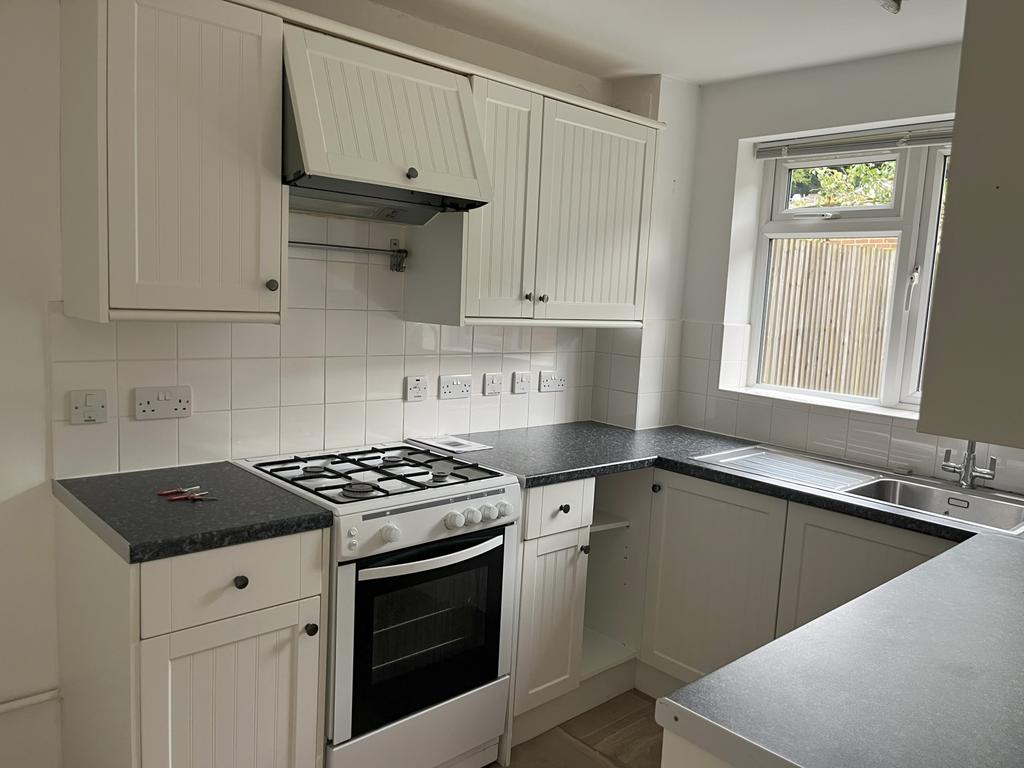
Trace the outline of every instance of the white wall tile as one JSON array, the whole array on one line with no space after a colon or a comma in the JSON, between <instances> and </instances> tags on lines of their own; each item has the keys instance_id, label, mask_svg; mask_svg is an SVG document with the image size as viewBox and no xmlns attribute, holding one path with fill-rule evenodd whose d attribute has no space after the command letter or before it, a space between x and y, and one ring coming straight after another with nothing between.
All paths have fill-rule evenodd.
<instances>
[{"instance_id":1,"label":"white wall tile","mask_svg":"<svg viewBox=\"0 0 1024 768\"><path fill-rule=\"evenodd\" d=\"M585 352L591 352L596 351L596 341L597 329L593 328L583 328L581 331L581 350Z\"/></svg>"},{"instance_id":2,"label":"white wall tile","mask_svg":"<svg viewBox=\"0 0 1024 768\"><path fill-rule=\"evenodd\" d=\"M463 434L470 431L470 398L460 400L450 400L438 401L438 409L437 430L438 434Z\"/></svg>"},{"instance_id":3,"label":"white wall tile","mask_svg":"<svg viewBox=\"0 0 1024 768\"><path fill-rule=\"evenodd\" d=\"M611 389L608 393L607 421L612 424L629 428L635 428L637 403L636 395Z\"/></svg>"},{"instance_id":4,"label":"white wall tile","mask_svg":"<svg viewBox=\"0 0 1024 768\"><path fill-rule=\"evenodd\" d=\"M191 359L178 361L178 384L188 385L192 387L192 412L213 411L228 411L231 407L231 359Z\"/></svg>"},{"instance_id":5,"label":"white wall tile","mask_svg":"<svg viewBox=\"0 0 1024 768\"><path fill-rule=\"evenodd\" d=\"M57 362L51 366L51 417L55 420L70 420L69 397L68 393L73 390L88 389L104 389L107 393L107 420L117 419L119 401L117 394L117 374L116 363L112 361L99 362Z\"/></svg>"},{"instance_id":6,"label":"white wall tile","mask_svg":"<svg viewBox=\"0 0 1024 768\"><path fill-rule=\"evenodd\" d=\"M484 375L488 373L497 373L502 371L502 357L498 354L474 354L472 357L472 393L482 395L483 393L483 383ZM507 383L503 380L502 385L504 390Z\"/></svg>"},{"instance_id":7,"label":"white wall tile","mask_svg":"<svg viewBox=\"0 0 1024 768\"><path fill-rule=\"evenodd\" d=\"M320 450L324 448L324 406L319 404L287 406L280 408L280 453L296 453L308 451Z\"/></svg>"},{"instance_id":8,"label":"white wall tile","mask_svg":"<svg viewBox=\"0 0 1024 768\"><path fill-rule=\"evenodd\" d=\"M177 363L172 360L164 361L129 361L117 363L117 382L118 416L133 416L135 412L133 398L133 388L138 387L177 385Z\"/></svg>"},{"instance_id":9,"label":"white wall tile","mask_svg":"<svg viewBox=\"0 0 1024 768\"><path fill-rule=\"evenodd\" d=\"M231 415L231 428L232 458L241 458L265 456L279 453L279 408L260 408L245 410L232 410Z\"/></svg>"},{"instance_id":10,"label":"white wall tile","mask_svg":"<svg viewBox=\"0 0 1024 768\"><path fill-rule=\"evenodd\" d=\"M405 376L423 376L426 380L428 397L437 397L437 392L439 369L439 357L431 355L413 355L405 357Z\"/></svg>"},{"instance_id":11,"label":"white wall tile","mask_svg":"<svg viewBox=\"0 0 1024 768\"><path fill-rule=\"evenodd\" d=\"M665 326L665 338L664 342L665 348L664 355L667 357L679 357L682 353L683 320L668 320Z\"/></svg>"},{"instance_id":12,"label":"white wall tile","mask_svg":"<svg viewBox=\"0 0 1024 768\"><path fill-rule=\"evenodd\" d=\"M236 359L232 361L231 372L231 403L233 409L250 409L274 407L280 405L280 360L275 358Z\"/></svg>"},{"instance_id":13,"label":"white wall tile","mask_svg":"<svg viewBox=\"0 0 1024 768\"><path fill-rule=\"evenodd\" d=\"M51 357L52 361L86 361L113 360L116 356L116 323L99 323L67 317L63 313L63 304L59 302L51 302L49 306L49 314Z\"/></svg>"},{"instance_id":14,"label":"white wall tile","mask_svg":"<svg viewBox=\"0 0 1024 768\"><path fill-rule=\"evenodd\" d=\"M695 394L706 394L708 390L708 383L710 363L707 359L691 357L680 357L679 362L679 390Z\"/></svg>"},{"instance_id":15,"label":"white wall tile","mask_svg":"<svg viewBox=\"0 0 1024 768\"><path fill-rule=\"evenodd\" d=\"M288 308L306 308L321 309L325 307L326 266L323 261L291 258L287 262L288 274L287 299Z\"/></svg>"},{"instance_id":16,"label":"white wall tile","mask_svg":"<svg viewBox=\"0 0 1024 768\"><path fill-rule=\"evenodd\" d=\"M648 392L637 395L636 416L636 429L647 429L660 426L662 409L661 406L663 393L659 392ZM670 396L675 397L674 392Z\"/></svg>"},{"instance_id":17,"label":"white wall tile","mask_svg":"<svg viewBox=\"0 0 1024 768\"><path fill-rule=\"evenodd\" d=\"M613 329L607 328L596 329L595 351L599 353L612 354L614 345L614 333Z\"/></svg>"},{"instance_id":18,"label":"white wall tile","mask_svg":"<svg viewBox=\"0 0 1024 768\"><path fill-rule=\"evenodd\" d=\"M405 326L406 334L405 355L437 355L440 349L440 326L435 324L427 324L407 322Z\"/></svg>"},{"instance_id":19,"label":"white wall tile","mask_svg":"<svg viewBox=\"0 0 1024 768\"><path fill-rule=\"evenodd\" d=\"M738 401L734 399L709 396L707 402L705 421L705 429L727 435L736 435L737 423Z\"/></svg>"},{"instance_id":20,"label":"white wall tile","mask_svg":"<svg viewBox=\"0 0 1024 768\"><path fill-rule=\"evenodd\" d=\"M366 400L393 400L402 398L405 365L403 356L368 356L366 360Z\"/></svg>"},{"instance_id":21,"label":"white wall tile","mask_svg":"<svg viewBox=\"0 0 1024 768\"><path fill-rule=\"evenodd\" d=\"M367 332L367 312L361 311L327 310L326 315L326 356L350 356L365 355L367 350L366 340Z\"/></svg>"},{"instance_id":22,"label":"white wall tile","mask_svg":"<svg viewBox=\"0 0 1024 768\"><path fill-rule=\"evenodd\" d=\"M118 419L114 418L103 424L72 425L68 422L53 422L53 450L54 476L58 478L110 473L118 471Z\"/></svg>"},{"instance_id":23,"label":"white wall tile","mask_svg":"<svg viewBox=\"0 0 1024 768\"><path fill-rule=\"evenodd\" d=\"M806 448L809 452L838 457L844 456L847 442L849 417L846 413L825 413L812 408L809 415Z\"/></svg>"},{"instance_id":24,"label":"white wall tile","mask_svg":"<svg viewBox=\"0 0 1024 768\"><path fill-rule=\"evenodd\" d=\"M766 442L770 440L772 419L772 402L762 398L746 396L739 396L737 407L737 436L758 442Z\"/></svg>"},{"instance_id":25,"label":"white wall tile","mask_svg":"<svg viewBox=\"0 0 1024 768\"><path fill-rule=\"evenodd\" d=\"M529 406L529 396L525 394L517 395L506 393L501 396L500 429L510 429L526 427L528 422Z\"/></svg>"},{"instance_id":26,"label":"white wall tile","mask_svg":"<svg viewBox=\"0 0 1024 768\"><path fill-rule=\"evenodd\" d=\"M334 245L348 245L358 247L368 247L370 224L367 220L326 217L327 230L325 235L327 243ZM366 254L357 252L329 251L329 258L341 260L366 260Z\"/></svg>"},{"instance_id":27,"label":"white wall tile","mask_svg":"<svg viewBox=\"0 0 1024 768\"><path fill-rule=\"evenodd\" d=\"M610 391L606 388L596 386L591 388L591 418L596 421L607 422L608 404Z\"/></svg>"},{"instance_id":28,"label":"white wall tile","mask_svg":"<svg viewBox=\"0 0 1024 768\"><path fill-rule=\"evenodd\" d=\"M441 326L441 345L440 350L442 354L471 354L473 341L473 328L470 326Z\"/></svg>"},{"instance_id":29,"label":"white wall tile","mask_svg":"<svg viewBox=\"0 0 1024 768\"><path fill-rule=\"evenodd\" d=\"M612 330L612 346L611 353L616 354L639 357L641 353L642 343L642 329L638 328L618 328Z\"/></svg>"},{"instance_id":30,"label":"white wall tile","mask_svg":"<svg viewBox=\"0 0 1024 768\"><path fill-rule=\"evenodd\" d=\"M551 392L531 392L529 396L528 413L528 426L540 426L550 424L554 422L555 409L555 393Z\"/></svg>"},{"instance_id":31,"label":"white wall tile","mask_svg":"<svg viewBox=\"0 0 1024 768\"><path fill-rule=\"evenodd\" d=\"M281 328L281 356L286 357L302 357L325 356L325 334L326 314L324 310L312 309L292 309L287 312L282 321Z\"/></svg>"},{"instance_id":32,"label":"white wall tile","mask_svg":"<svg viewBox=\"0 0 1024 768\"><path fill-rule=\"evenodd\" d=\"M368 271L368 308L372 310L383 310L400 312L403 307L403 297L404 281L402 273L393 272L386 266L378 266L371 264Z\"/></svg>"},{"instance_id":33,"label":"white wall tile","mask_svg":"<svg viewBox=\"0 0 1024 768\"><path fill-rule=\"evenodd\" d=\"M550 351L542 351L540 352L531 352L530 357L530 368L536 375L533 377L534 381L539 381L539 374L541 371L554 370L556 366L556 359L557 353ZM635 378L634 380L634 388L635 386Z\"/></svg>"},{"instance_id":34,"label":"white wall tile","mask_svg":"<svg viewBox=\"0 0 1024 768\"><path fill-rule=\"evenodd\" d=\"M710 359L711 355L711 343L712 327L710 323L688 320L683 322L682 327L681 346L680 355L688 357Z\"/></svg>"},{"instance_id":35,"label":"white wall tile","mask_svg":"<svg viewBox=\"0 0 1024 768\"><path fill-rule=\"evenodd\" d=\"M473 396L471 400L471 408L470 431L475 432L492 431L500 429L501 397L493 397Z\"/></svg>"},{"instance_id":36,"label":"white wall tile","mask_svg":"<svg viewBox=\"0 0 1024 768\"><path fill-rule=\"evenodd\" d=\"M849 422L848 440L846 454L846 458L852 461L877 466L886 466L887 462L890 442L891 419L874 421L865 420L860 418L861 414L856 414Z\"/></svg>"},{"instance_id":37,"label":"white wall tile","mask_svg":"<svg viewBox=\"0 0 1024 768\"><path fill-rule=\"evenodd\" d=\"M809 410L807 406L785 404L777 402L773 405L770 437L771 443L798 450L805 450L807 442L809 418Z\"/></svg>"},{"instance_id":38,"label":"white wall tile","mask_svg":"<svg viewBox=\"0 0 1024 768\"><path fill-rule=\"evenodd\" d=\"M596 352L594 358L594 364L593 385L598 387L609 388L610 384L611 366L612 355L600 352Z\"/></svg>"},{"instance_id":39,"label":"white wall tile","mask_svg":"<svg viewBox=\"0 0 1024 768\"><path fill-rule=\"evenodd\" d=\"M553 353L557 351L557 329L550 327L539 327L533 329L530 351L533 353Z\"/></svg>"},{"instance_id":40,"label":"white wall tile","mask_svg":"<svg viewBox=\"0 0 1024 768\"><path fill-rule=\"evenodd\" d=\"M288 218L289 239L298 241L322 243L327 243L327 228L328 218L324 216L291 211Z\"/></svg>"},{"instance_id":41,"label":"white wall tile","mask_svg":"<svg viewBox=\"0 0 1024 768\"><path fill-rule=\"evenodd\" d=\"M532 345L532 329L527 327L506 327L503 331L503 346L502 351L505 353L529 352Z\"/></svg>"},{"instance_id":42,"label":"white wall tile","mask_svg":"<svg viewBox=\"0 0 1024 768\"><path fill-rule=\"evenodd\" d=\"M935 466L937 447L937 440L935 436L919 433L914 429L896 425L895 421L891 433L888 461L888 467L900 472L908 472L920 476L929 476Z\"/></svg>"},{"instance_id":43,"label":"white wall tile","mask_svg":"<svg viewBox=\"0 0 1024 768\"><path fill-rule=\"evenodd\" d=\"M667 360L663 357L641 357L639 368L637 390L640 394L659 392L663 390L664 370ZM677 365L677 358L670 358L671 363Z\"/></svg>"},{"instance_id":44,"label":"white wall tile","mask_svg":"<svg viewBox=\"0 0 1024 768\"><path fill-rule=\"evenodd\" d=\"M371 444L401 439L403 435L403 421L404 411L402 402L395 400L385 401L367 401L366 406L366 432L365 439L367 443Z\"/></svg>"},{"instance_id":45,"label":"white wall tile","mask_svg":"<svg viewBox=\"0 0 1024 768\"><path fill-rule=\"evenodd\" d=\"M368 313L367 322L367 354L372 355L405 355L405 340L406 334L403 320L396 313L372 311Z\"/></svg>"},{"instance_id":46,"label":"white wall tile","mask_svg":"<svg viewBox=\"0 0 1024 768\"><path fill-rule=\"evenodd\" d=\"M592 386L594 382L595 362L596 353L592 351L585 351L580 353L579 382L579 386Z\"/></svg>"},{"instance_id":47,"label":"white wall tile","mask_svg":"<svg viewBox=\"0 0 1024 768\"><path fill-rule=\"evenodd\" d=\"M500 327L481 326L474 329L473 348L473 354L501 354L503 347L504 330Z\"/></svg>"},{"instance_id":48,"label":"white wall tile","mask_svg":"<svg viewBox=\"0 0 1024 768\"><path fill-rule=\"evenodd\" d=\"M999 446L990 446L990 453L997 458L996 475L995 479L986 484L990 486L1019 493L1024 492L1024 450Z\"/></svg>"},{"instance_id":49,"label":"white wall tile","mask_svg":"<svg viewBox=\"0 0 1024 768\"><path fill-rule=\"evenodd\" d=\"M265 357L280 357L280 326L267 324L231 323L231 357L236 358Z\"/></svg>"},{"instance_id":50,"label":"white wall tile","mask_svg":"<svg viewBox=\"0 0 1024 768\"><path fill-rule=\"evenodd\" d=\"M365 310L368 306L368 268L366 264L355 264L348 262L331 262L326 265L326 305L327 309Z\"/></svg>"},{"instance_id":51,"label":"white wall tile","mask_svg":"<svg viewBox=\"0 0 1024 768\"><path fill-rule=\"evenodd\" d=\"M617 391L636 393L638 388L640 364L640 358L623 355L613 354L610 361L609 388Z\"/></svg>"},{"instance_id":52,"label":"white wall tile","mask_svg":"<svg viewBox=\"0 0 1024 768\"><path fill-rule=\"evenodd\" d=\"M119 470L124 471L171 466L178 463L178 419L136 421L132 418L121 417L119 421Z\"/></svg>"},{"instance_id":53,"label":"white wall tile","mask_svg":"<svg viewBox=\"0 0 1024 768\"><path fill-rule=\"evenodd\" d=\"M281 406L303 406L324 403L325 389L325 359L321 357L287 358L281 360ZM282 411L282 442L284 438L284 424Z\"/></svg>"},{"instance_id":54,"label":"white wall tile","mask_svg":"<svg viewBox=\"0 0 1024 768\"><path fill-rule=\"evenodd\" d=\"M388 249L392 247L391 241L394 239L398 241L398 248L404 248L406 243L405 236L405 227L401 225L397 224L379 221L373 221L369 223L369 246L373 248ZM388 259L388 255L384 255L383 259Z\"/></svg>"},{"instance_id":55,"label":"white wall tile","mask_svg":"<svg viewBox=\"0 0 1024 768\"><path fill-rule=\"evenodd\" d=\"M178 359L221 358L227 358L231 356L231 325L226 323L179 323L177 327L178 345Z\"/></svg>"},{"instance_id":56,"label":"white wall tile","mask_svg":"<svg viewBox=\"0 0 1024 768\"><path fill-rule=\"evenodd\" d=\"M471 374L472 370L472 356L467 354L460 354L456 355L441 355L439 359L439 374L444 375L456 375Z\"/></svg>"},{"instance_id":57,"label":"white wall tile","mask_svg":"<svg viewBox=\"0 0 1024 768\"><path fill-rule=\"evenodd\" d=\"M404 403L404 437L429 437L438 434L437 426L438 412L438 400L430 400Z\"/></svg>"},{"instance_id":58,"label":"white wall tile","mask_svg":"<svg viewBox=\"0 0 1024 768\"><path fill-rule=\"evenodd\" d=\"M669 321L658 319L645 320L642 333L641 357L666 357L665 342L667 334L667 325ZM671 352L671 356L678 356L679 352L677 348Z\"/></svg>"},{"instance_id":59,"label":"white wall tile","mask_svg":"<svg viewBox=\"0 0 1024 768\"><path fill-rule=\"evenodd\" d=\"M231 412L226 410L215 412L194 413L191 417L179 420L178 427L178 461L182 464L202 463L229 459L231 455Z\"/></svg>"},{"instance_id":60,"label":"white wall tile","mask_svg":"<svg viewBox=\"0 0 1024 768\"><path fill-rule=\"evenodd\" d=\"M327 403L362 401L366 399L366 357L331 357L326 359L325 372L325 395Z\"/></svg>"},{"instance_id":61,"label":"white wall tile","mask_svg":"<svg viewBox=\"0 0 1024 768\"><path fill-rule=\"evenodd\" d=\"M325 409L325 448L334 449L360 446L365 443L365 428L366 402L359 402L326 404Z\"/></svg>"},{"instance_id":62,"label":"white wall tile","mask_svg":"<svg viewBox=\"0 0 1024 768\"><path fill-rule=\"evenodd\" d=\"M175 359L177 355L177 326L172 323L150 322L123 322L117 322L117 359L122 360L146 360Z\"/></svg>"},{"instance_id":63,"label":"white wall tile","mask_svg":"<svg viewBox=\"0 0 1024 768\"><path fill-rule=\"evenodd\" d=\"M706 415L706 395L681 391L678 398L677 415L680 425L698 428L704 428Z\"/></svg>"},{"instance_id":64,"label":"white wall tile","mask_svg":"<svg viewBox=\"0 0 1024 768\"><path fill-rule=\"evenodd\" d=\"M582 351L582 331L578 328L571 328L561 327L556 329L556 351L560 353L565 352L578 352ZM501 330L499 329L490 329L493 330Z\"/></svg>"}]
</instances>

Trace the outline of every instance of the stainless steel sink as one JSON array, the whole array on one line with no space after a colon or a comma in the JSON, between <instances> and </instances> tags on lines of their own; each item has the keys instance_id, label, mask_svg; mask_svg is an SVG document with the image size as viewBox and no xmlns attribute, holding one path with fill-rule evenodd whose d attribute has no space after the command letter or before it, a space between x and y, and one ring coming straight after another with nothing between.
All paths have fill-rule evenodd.
<instances>
[{"instance_id":1,"label":"stainless steel sink","mask_svg":"<svg viewBox=\"0 0 1024 768\"><path fill-rule=\"evenodd\" d=\"M1013 498L980 491L960 491L940 486L935 486L899 479L881 478L847 489L847 493L888 503L922 512L944 516L1001 530L1016 532L1024 528L1024 505Z\"/></svg>"}]
</instances>

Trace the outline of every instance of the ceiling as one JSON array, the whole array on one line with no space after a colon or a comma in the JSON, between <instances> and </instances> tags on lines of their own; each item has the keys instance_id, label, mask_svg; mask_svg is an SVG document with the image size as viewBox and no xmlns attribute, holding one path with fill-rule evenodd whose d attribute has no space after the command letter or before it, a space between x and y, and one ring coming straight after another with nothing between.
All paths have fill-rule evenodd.
<instances>
[{"instance_id":1,"label":"ceiling","mask_svg":"<svg viewBox=\"0 0 1024 768\"><path fill-rule=\"evenodd\" d=\"M961 38L966 0L905 0L902 13L892 16L873 0L373 0L378 4L604 78L633 74L664 74L699 83L860 58L956 41Z\"/></svg>"}]
</instances>

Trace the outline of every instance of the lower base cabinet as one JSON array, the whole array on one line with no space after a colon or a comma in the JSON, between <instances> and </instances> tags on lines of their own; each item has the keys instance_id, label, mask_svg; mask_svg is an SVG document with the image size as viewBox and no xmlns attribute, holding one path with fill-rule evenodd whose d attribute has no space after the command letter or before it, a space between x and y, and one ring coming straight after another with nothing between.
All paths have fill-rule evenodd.
<instances>
[{"instance_id":1,"label":"lower base cabinet","mask_svg":"<svg viewBox=\"0 0 1024 768\"><path fill-rule=\"evenodd\" d=\"M792 503L789 507L776 634L780 636L885 583L955 545L949 541L863 519Z\"/></svg>"},{"instance_id":2,"label":"lower base cabinet","mask_svg":"<svg viewBox=\"0 0 1024 768\"><path fill-rule=\"evenodd\" d=\"M773 640L786 519L786 501L660 470L655 473L655 484L660 487L653 501L641 656L640 660L687 683Z\"/></svg>"},{"instance_id":3,"label":"lower base cabinet","mask_svg":"<svg viewBox=\"0 0 1024 768\"><path fill-rule=\"evenodd\" d=\"M570 692L580 685L584 622L589 536L589 526L526 540L523 544L523 563L514 711L516 715Z\"/></svg>"}]
</instances>

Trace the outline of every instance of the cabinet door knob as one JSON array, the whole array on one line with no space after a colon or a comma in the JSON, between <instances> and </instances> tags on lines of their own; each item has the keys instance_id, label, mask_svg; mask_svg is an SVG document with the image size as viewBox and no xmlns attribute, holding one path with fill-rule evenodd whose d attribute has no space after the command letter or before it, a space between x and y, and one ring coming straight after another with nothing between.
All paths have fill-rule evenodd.
<instances>
[{"instance_id":1,"label":"cabinet door knob","mask_svg":"<svg viewBox=\"0 0 1024 768\"><path fill-rule=\"evenodd\" d=\"M558 511L562 512L564 514L568 514L571 510L570 504L563 504L558 507Z\"/></svg>"},{"instance_id":2,"label":"cabinet door knob","mask_svg":"<svg viewBox=\"0 0 1024 768\"><path fill-rule=\"evenodd\" d=\"M280 285L278 280L272 278L266 281L265 286L270 292L275 292L279 289Z\"/></svg>"},{"instance_id":3,"label":"cabinet door knob","mask_svg":"<svg viewBox=\"0 0 1024 768\"><path fill-rule=\"evenodd\" d=\"M591 548L589 544L585 544L580 547L580 549L581 553L585 555L589 555L591 550Z\"/></svg>"},{"instance_id":4,"label":"cabinet door knob","mask_svg":"<svg viewBox=\"0 0 1024 768\"><path fill-rule=\"evenodd\" d=\"M411 180L413 180L417 178L419 174L417 169L414 167L409 167L406 173L406 177Z\"/></svg>"},{"instance_id":5,"label":"cabinet door knob","mask_svg":"<svg viewBox=\"0 0 1024 768\"><path fill-rule=\"evenodd\" d=\"M547 303L549 300L549 296L546 294L541 294L539 297L539 301L543 303Z\"/></svg>"},{"instance_id":6,"label":"cabinet door knob","mask_svg":"<svg viewBox=\"0 0 1024 768\"><path fill-rule=\"evenodd\" d=\"M532 292L529 292L524 294L524 300L529 301L533 301L534 296Z\"/></svg>"},{"instance_id":7,"label":"cabinet door knob","mask_svg":"<svg viewBox=\"0 0 1024 768\"><path fill-rule=\"evenodd\" d=\"M307 623L304 628L305 633L310 637L314 636L318 633L319 629L318 625L314 623Z\"/></svg>"},{"instance_id":8,"label":"cabinet door knob","mask_svg":"<svg viewBox=\"0 0 1024 768\"><path fill-rule=\"evenodd\" d=\"M242 590L246 588L249 584L249 580L247 576L242 575L234 577L233 582L234 585L237 589Z\"/></svg>"}]
</instances>

